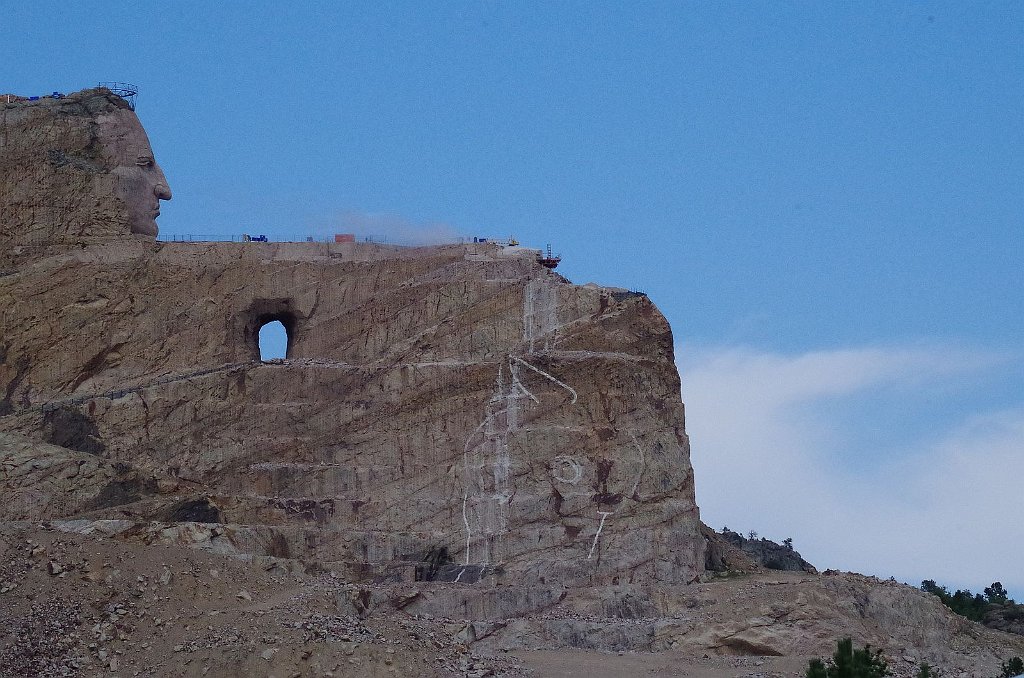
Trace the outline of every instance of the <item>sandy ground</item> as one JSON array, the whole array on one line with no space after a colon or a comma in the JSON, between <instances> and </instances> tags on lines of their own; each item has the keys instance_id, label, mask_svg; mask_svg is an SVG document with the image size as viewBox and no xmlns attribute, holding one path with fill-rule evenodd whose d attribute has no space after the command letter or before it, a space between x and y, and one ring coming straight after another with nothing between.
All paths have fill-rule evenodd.
<instances>
[{"instance_id":1,"label":"sandy ground","mask_svg":"<svg viewBox=\"0 0 1024 678\"><path fill-rule=\"evenodd\" d=\"M621 678L631 676L679 676L709 678L776 678L784 676L803 676L809 658L795 657L724 657L694 658L675 653L602 653L566 649L562 650L518 652L514 653L536 678Z\"/></svg>"},{"instance_id":2,"label":"sandy ground","mask_svg":"<svg viewBox=\"0 0 1024 678\"><path fill-rule=\"evenodd\" d=\"M533 676L540 678L651 676L765 677L801 675L807 659L788 657L688 657L681 653L614 653L565 649L479 654L457 642L460 621L377 615L365 620L340 612L339 600L348 594L347 584L330 576L264 571L242 560L179 547L134 544L43 529L0 527L0 677L43 676L273 676L277 678L361 676Z\"/></svg>"},{"instance_id":3,"label":"sandy ground","mask_svg":"<svg viewBox=\"0 0 1024 678\"><path fill-rule=\"evenodd\" d=\"M393 611L362 612L358 601L370 592L327 573L269 569L239 558L178 546L151 545L59 531L46 525L0 524L0 677L70 676L127 677L148 676L318 678L416 676L475 678L617 678L621 676L705 676L709 678L775 678L803 676L809 657L800 651L785 657L748 653L753 641L717 644L718 652L683 647L659 652L606 652L574 649L505 651L516 646L465 645L466 621ZM753 628L764 643L783 632L798 633L809 653L819 635L831 646L839 629L819 627L826 615L810 605L824 589L815 576L798 573L767 573L696 585L681 592L692 604L684 610L699 635L723 629L724 638L741 638L736 620L766 622L771 614L793 615L795 609L810 614L813 619ZM1000 636L962 620L965 632L958 636L960 666L954 671L948 662L932 662L949 670L947 678L991 678L1005 653L1020 654L1024 639ZM897 585L880 582L866 585L859 575L847 575L834 580L887 601ZM921 655L901 646L890 653L895 676L913 676ZM893 617L904 624L910 612L904 610ZM994 660L990 648L1002 648Z\"/></svg>"},{"instance_id":4,"label":"sandy ground","mask_svg":"<svg viewBox=\"0 0 1024 678\"><path fill-rule=\"evenodd\" d=\"M268 676L279 678L359 676L524 676L515 658L503 653L495 657L476 655L456 639L462 622L383 614L364 621L338 604L350 594L346 583L328 576L263 571L242 560L178 547L130 545L99 538L0 526L0 675L4 678L47 676Z\"/></svg>"}]
</instances>

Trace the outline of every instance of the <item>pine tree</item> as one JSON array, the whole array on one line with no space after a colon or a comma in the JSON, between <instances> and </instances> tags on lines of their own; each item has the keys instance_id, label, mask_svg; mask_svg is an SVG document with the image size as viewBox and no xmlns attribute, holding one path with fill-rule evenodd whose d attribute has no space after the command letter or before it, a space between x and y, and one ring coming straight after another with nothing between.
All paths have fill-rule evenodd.
<instances>
[{"instance_id":1,"label":"pine tree","mask_svg":"<svg viewBox=\"0 0 1024 678\"><path fill-rule=\"evenodd\" d=\"M810 660L808 668L805 674L805 678L828 678L828 673L824 664L821 659L816 658L811 660Z\"/></svg>"},{"instance_id":2,"label":"pine tree","mask_svg":"<svg viewBox=\"0 0 1024 678\"><path fill-rule=\"evenodd\" d=\"M1007 593L1001 582L993 582L991 586L984 589L985 596L990 603L1002 605L1008 602L1009 598Z\"/></svg>"},{"instance_id":3,"label":"pine tree","mask_svg":"<svg viewBox=\"0 0 1024 678\"><path fill-rule=\"evenodd\" d=\"M837 641L837 648L832 658L827 665L819 659L812 659L805 674L806 678L882 678L889 675L888 666L881 654L880 650L872 651L870 645L866 645L863 649L854 649L852 639L845 638ZM932 675L929 673L926 678Z\"/></svg>"}]
</instances>

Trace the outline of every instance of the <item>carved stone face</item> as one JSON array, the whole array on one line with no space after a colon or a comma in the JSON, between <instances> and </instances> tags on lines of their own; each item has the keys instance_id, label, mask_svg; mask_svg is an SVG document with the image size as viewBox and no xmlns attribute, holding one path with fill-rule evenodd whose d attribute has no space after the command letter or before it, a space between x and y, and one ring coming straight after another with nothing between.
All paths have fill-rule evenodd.
<instances>
[{"instance_id":1,"label":"carved stone face","mask_svg":"<svg viewBox=\"0 0 1024 678\"><path fill-rule=\"evenodd\" d=\"M118 194L126 203L132 233L156 237L158 230L156 219L160 212L160 200L170 200L172 196L168 183L161 169L155 160L146 134L134 112L123 108L98 117L100 140L106 165L117 179L116 188Z\"/></svg>"}]
</instances>

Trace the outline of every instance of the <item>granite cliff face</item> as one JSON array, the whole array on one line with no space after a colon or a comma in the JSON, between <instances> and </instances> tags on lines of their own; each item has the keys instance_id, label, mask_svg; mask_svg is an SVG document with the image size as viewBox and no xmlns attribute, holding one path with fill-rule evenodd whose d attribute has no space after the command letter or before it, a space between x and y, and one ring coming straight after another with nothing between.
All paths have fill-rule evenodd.
<instances>
[{"instance_id":1,"label":"granite cliff face","mask_svg":"<svg viewBox=\"0 0 1024 678\"><path fill-rule=\"evenodd\" d=\"M95 120L112 111L135 118L111 97L92 94L65 116L66 104L17 103L5 108L5 137L19 153L4 154L4 177L19 187L3 205L4 250L18 255L0 280L0 417L10 467L28 440L49 444L39 455L55 466L89 470L75 493L58 497L39 491L32 472L6 473L6 519L77 517L231 524L214 539L219 550L311 561L358 579L446 579L527 582L547 579L570 585L639 581L686 584L703 571L703 549L669 327L646 296L572 284L537 263L533 251L487 244L407 249L369 244L161 243L127 233L131 199L120 199L90 162L107 154ZM281 320L289 332L288 359L270 364L259 361L257 330L269 320ZM94 199L50 215L36 209L77 182ZM68 220L99 226L62 228Z\"/></svg>"},{"instance_id":2,"label":"granite cliff face","mask_svg":"<svg viewBox=\"0 0 1024 678\"><path fill-rule=\"evenodd\" d=\"M62 532L84 554L90 539L145 550L145 545L185 546L256 563L259 572L292 573L305 587L325 584L301 579L329 573L339 611L354 619L393 614L460 620L457 643L499 647L544 646L772 654L828 651L838 632L876 640L902 625L857 602L876 593L911 618L922 609L920 592L843 579L821 580L801 572L799 583L724 591L722 582L686 587L711 569L741 570L746 558L719 545L706 561L670 329L646 295L573 284L539 264L533 251L484 243L407 249L360 243L167 243L154 241L155 215L170 193L134 113L108 92L93 89L59 101L17 102L0 107L0 555L33 534ZM936 634L895 639L909 647L981 643L989 665L999 656L999 638L977 636L939 609ZM281 320L290 334L287 359L262 362L257 343L258 329L271 320ZM0 576L45 590L32 544L26 571L16 574L0 561ZM0 613L34 615L0 598ZM748 597L760 602L741 610L725 607Z\"/></svg>"},{"instance_id":3,"label":"granite cliff face","mask_svg":"<svg viewBox=\"0 0 1024 678\"><path fill-rule=\"evenodd\" d=\"M564 577L580 583L631 579L685 583L701 573L703 556L669 328L647 298L570 285L523 255L484 245L402 250L371 245L118 243L91 247L33 261L3 279L3 430L96 457L141 476L138 503L118 506L105 515L157 519L171 501L203 502L218 522L239 524L242 551L343 564L351 576L412 578L422 562L450 566L435 574L476 577L486 571ZM290 330L288 360L270 364L259 362L256 332L267 319L281 319ZM23 517L55 517L51 506L41 506Z\"/></svg>"}]
</instances>

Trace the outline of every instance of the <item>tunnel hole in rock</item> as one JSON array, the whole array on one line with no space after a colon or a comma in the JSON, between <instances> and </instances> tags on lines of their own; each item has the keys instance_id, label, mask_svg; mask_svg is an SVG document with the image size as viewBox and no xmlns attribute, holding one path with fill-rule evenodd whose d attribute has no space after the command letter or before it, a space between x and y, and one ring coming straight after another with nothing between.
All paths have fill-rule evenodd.
<instances>
[{"instance_id":1,"label":"tunnel hole in rock","mask_svg":"<svg viewBox=\"0 0 1024 678\"><path fill-rule=\"evenodd\" d=\"M262 299L254 302L244 316L244 336L252 359L265 361L289 357L293 352L297 339L298 315L291 309L292 303L287 299Z\"/></svg>"},{"instance_id":2,"label":"tunnel hole in rock","mask_svg":"<svg viewBox=\"0 0 1024 678\"><path fill-rule=\"evenodd\" d=\"M276 359L282 359L288 356L289 335L286 326L279 320L270 320L262 325L258 331L258 343L261 362Z\"/></svg>"}]
</instances>

